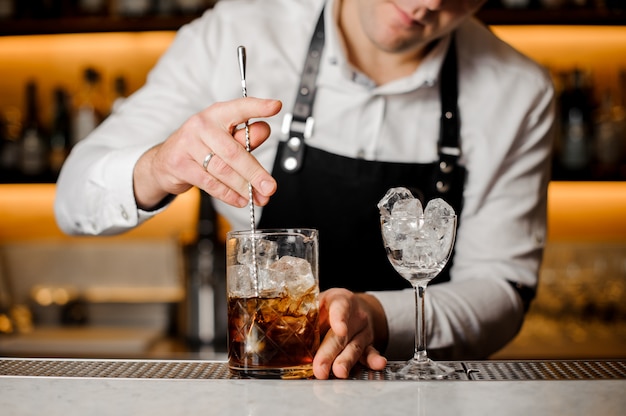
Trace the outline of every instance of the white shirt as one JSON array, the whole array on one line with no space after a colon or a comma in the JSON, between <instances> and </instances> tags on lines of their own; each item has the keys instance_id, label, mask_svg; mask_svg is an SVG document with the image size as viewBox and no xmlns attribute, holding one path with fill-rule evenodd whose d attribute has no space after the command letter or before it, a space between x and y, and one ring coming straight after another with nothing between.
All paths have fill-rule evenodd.
<instances>
[{"instance_id":1,"label":"white shirt","mask_svg":"<svg viewBox=\"0 0 626 416\"><path fill-rule=\"evenodd\" d=\"M472 18L458 27L459 104L461 121L461 163L468 170L451 282L429 287L426 298L428 349L444 349L450 359L484 358L513 338L523 321L523 305L507 280L535 287L546 233L546 201L552 134L554 93L548 72L495 37L488 29ZM236 50L240 44L247 48L247 83L249 96L281 99L284 105L279 115L268 120L272 128L272 137L253 154L270 171L280 139L282 118L292 108L304 59L323 0L235 0L218 2L216 7L183 28L148 77L146 85L135 93L88 138L74 148L59 177L55 207L58 225L70 234L109 234L122 232L159 213L138 210L133 196L132 173L136 161L148 149L163 140L193 114L215 102L240 98L241 92ZM443 38L412 75L377 87L362 74L355 73L346 60L330 3L325 14L326 40L318 81L314 111L315 127L308 145L341 155L382 161L426 163L438 160L437 149L440 109L438 82L439 72L450 38ZM412 291L376 292L386 311L390 332L387 356L392 359L412 355L414 337L414 303ZM216 203L216 208L237 229L248 228L248 210Z\"/></svg>"}]
</instances>

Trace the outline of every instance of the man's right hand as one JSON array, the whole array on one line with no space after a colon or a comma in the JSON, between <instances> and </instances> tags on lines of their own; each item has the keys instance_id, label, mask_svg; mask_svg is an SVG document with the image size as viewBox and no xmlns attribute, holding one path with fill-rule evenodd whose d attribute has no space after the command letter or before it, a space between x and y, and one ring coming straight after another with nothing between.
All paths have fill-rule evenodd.
<instances>
[{"instance_id":1,"label":"man's right hand","mask_svg":"<svg viewBox=\"0 0 626 416\"><path fill-rule=\"evenodd\" d=\"M231 101L216 103L191 117L177 130L164 141L146 152L136 164L133 176L134 191L138 207L148 210L156 206L167 196L180 194L195 186L205 191L214 197L234 206L243 207L248 203L248 183L253 184L255 204L261 206L267 204L269 198L276 190L276 181L246 149L245 130L237 127L249 120L274 116L280 111L282 105L281 101L249 97ZM270 135L270 127L266 122L258 121L249 125L250 150L254 149L264 142ZM203 164L207 155L213 154L205 168Z\"/></svg>"}]
</instances>

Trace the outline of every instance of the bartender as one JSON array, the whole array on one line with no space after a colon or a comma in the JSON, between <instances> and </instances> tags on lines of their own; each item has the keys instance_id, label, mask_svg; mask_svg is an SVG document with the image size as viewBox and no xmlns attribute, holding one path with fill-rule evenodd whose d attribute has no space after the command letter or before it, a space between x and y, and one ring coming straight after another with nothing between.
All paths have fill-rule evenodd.
<instances>
[{"instance_id":1,"label":"bartender","mask_svg":"<svg viewBox=\"0 0 626 416\"><path fill-rule=\"evenodd\" d=\"M68 234L108 235L127 231L163 211L176 195L196 186L213 197L215 207L235 229L249 229L248 183L252 183L258 228L312 227L320 229L320 275L323 341L313 363L316 378L345 377L358 361L378 371L391 359L409 358L413 353L415 301L407 283L389 266L382 243L376 204L389 187L406 186L426 201L439 196L449 202L459 215L457 240L450 266L434 283L426 299L428 354L445 359L483 359L515 337L536 287L546 231L546 201L554 112L554 94L549 73L499 39L472 16L486 0L234 0L220 2L198 19L180 29L174 41L149 75L146 83L86 139L75 146L60 173L55 210L59 226ZM247 85L250 98L240 98L241 86L236 52L239 44L247 48ZM250 154L241 124L250 120Z\"/></svg>"}]
</instances>

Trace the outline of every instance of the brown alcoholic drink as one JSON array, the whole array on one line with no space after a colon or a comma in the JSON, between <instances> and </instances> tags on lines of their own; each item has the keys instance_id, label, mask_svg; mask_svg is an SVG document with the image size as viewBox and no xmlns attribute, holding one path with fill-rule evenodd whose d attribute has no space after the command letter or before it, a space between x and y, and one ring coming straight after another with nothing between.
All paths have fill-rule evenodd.
<instances>
[{"instance_id":1,"label":"brown alcoholic drink","mask_svg":"<svg viewBox=\"0 0 626 416\"><path fill-rule=\"evenodd\" d=\"M317 291L312 290L299 299L292 299L288 297L278 298L229 298L228 303L229 329L229 367L240 375L255 377L282 378L305 378L312 377L312 361L321 341L318 326L318 316Z\"/></svg>"}]
</instances>

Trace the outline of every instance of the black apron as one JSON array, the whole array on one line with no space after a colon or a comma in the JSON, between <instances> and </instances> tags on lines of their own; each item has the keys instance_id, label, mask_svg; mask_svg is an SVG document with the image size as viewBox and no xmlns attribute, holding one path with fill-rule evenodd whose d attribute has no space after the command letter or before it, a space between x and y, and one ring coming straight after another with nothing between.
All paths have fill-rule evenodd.
<instances>
[{"instance_id":1,"label":"black apron","mask_svg":"<svg viewBox=\"0 0 626 416\"><path fill-rule=\"evenodd\" d=\"M319 232L319 267L320 289L325 290L332 287L342 287L356 292L410 288L410 284L397 273L389 263L382 241L377 204L389 188L402 186L411 189L424 203L438 197L447 201L455 210L460 219L463 203L463 188L467 171L456 163L460 155L456 50L453 36L443 64L440 79L440 97L442 105L439 144L439 161L427 164L394 163L354 159L330 153L306 145L305 140L311 133L315 84L324 42L323 11L310 45L290 123L289 140L280 143L272 172L278 184L277 192L263 209L258 228L317 228ZM444 271L430 283L448 281L452 258Z\"/></svg>"}]
</instances>

